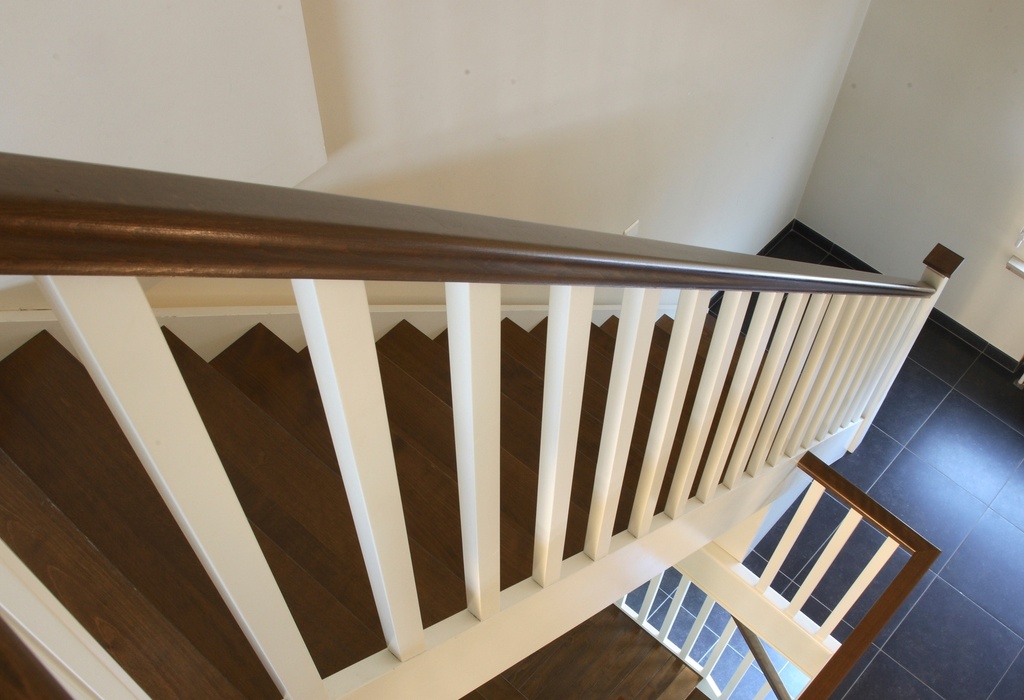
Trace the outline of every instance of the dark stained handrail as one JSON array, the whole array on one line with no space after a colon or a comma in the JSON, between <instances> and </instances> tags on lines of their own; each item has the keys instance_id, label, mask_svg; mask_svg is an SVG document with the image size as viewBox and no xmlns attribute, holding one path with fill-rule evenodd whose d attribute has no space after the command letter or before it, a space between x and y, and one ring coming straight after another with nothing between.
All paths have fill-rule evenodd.
<instances>
[{"instance_id":1,"label":"dark stained handrail","mask_svg":"<svg viewBox=\"0 0 1024 700\"><path fill-rule=\"evenodd\" d=\"M865 519L894 539L912 556L831 658L804 690L801 697L816 699L829 697L861 657L940 554L936 547L808 451L798 462L798 466L826 488L831 493L862 515Z\"/></svg>"},{"instance_id":2,"label":"dark stained handrail","mask_svg":"<svg viewBox=\"0 0 1024 700\"><path fill-rule=\"evenodd\" d=\"M724 289L929 296L934 290L920 282L828 267L595 232L298 190L0 153L0 274L40 274L346 279L409 281L444 281Z\"/></svg>"}]
</instances>

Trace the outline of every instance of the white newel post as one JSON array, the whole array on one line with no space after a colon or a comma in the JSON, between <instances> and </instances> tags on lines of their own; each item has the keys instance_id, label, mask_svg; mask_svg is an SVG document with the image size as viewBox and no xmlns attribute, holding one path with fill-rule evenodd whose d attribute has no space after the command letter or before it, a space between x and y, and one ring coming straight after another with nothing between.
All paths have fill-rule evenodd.
<instances>
[{"instance_id":1,"label":"white newel post","mask_svg":"<svg viewBox=\"0 0 1024 700\"><path fill-rule=\"evenodd\" d=\"M398 480L365 287L363 281L293 280L293 287L339 465L389 651L403 661L423 651L425 643Z\"/></svg>"},{"instance_id":2,"label":"white newel post","mask_svg":"<svg viewBox=\"0 0 1024 700\"><path fill-rule=\"evenodd\" d=\"M482 621L500 611L500 424L501 302L500 285L486 284L446 283L448 333L460 508L468 609Z\"/></svg>"},{"instance_id":3,"label":"white newel post","mask_svg":"<svg viewBox=\"0 0 1024 700\"><path fill-rule=\"evenodd\" d=\"M135 278L84 277L40 277L36 278L83 362L178 524L282 694L291 698L326 698L325 688L253 533L139 283Z\"/></svg>"},{"instance_id":4,"label":"white newel post","mask_svg":"<svg viewBox=\"0 0 1024 700\"><path fill-rule=\"evenodd\" d=\"M911 319L906 331L900 338L895 352L878 373L874 390L870 395L861 415L862 423L851 442L849 450L853 451L859 446L886 396L944 287L953 273L962 262L963 258L938 244L924 260L926 268L920 281L935 290L930 296L916 300L911 304Z\"/></svg>"}]
</instances>

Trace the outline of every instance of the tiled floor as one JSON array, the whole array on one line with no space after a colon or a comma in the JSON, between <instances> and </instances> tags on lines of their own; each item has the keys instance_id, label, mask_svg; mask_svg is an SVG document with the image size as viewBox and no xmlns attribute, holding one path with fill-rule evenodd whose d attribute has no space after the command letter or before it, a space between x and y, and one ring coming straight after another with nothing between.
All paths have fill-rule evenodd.
<instances>
[{"instance_id":1,"label":"tiled floor","mask_svg":"<svg viewBox=\"0 0 1024 700\"><path fill-rule=\"evenodd\" d=\"M944 550L916 591L835 697L849 700L889 698L943 698L947 700L1024 698L1024 413L1024 393L1012 386L1012 376L976 339L966 342L929 320L860 450L835 463L834 467ZM788 241L775 255L808 259L817 253L805 239ZM842 258L818 246L832 261ZM800 571L783 571L789 578L799 578Z\"/></svg>"}]
</instances>

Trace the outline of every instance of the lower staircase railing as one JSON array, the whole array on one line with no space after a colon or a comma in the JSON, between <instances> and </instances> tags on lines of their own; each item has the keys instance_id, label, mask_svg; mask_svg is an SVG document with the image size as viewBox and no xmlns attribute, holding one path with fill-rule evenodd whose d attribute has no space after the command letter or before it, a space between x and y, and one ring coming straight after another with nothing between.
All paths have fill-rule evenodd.
<instances>
[{"instance_id":1,"label":"lower staircase railing","mask_svg":"<svg viewBox=\"0 0 1024 700\"><path fill-rule=\"evenodd\" d=\"M309 193L4 155L0 160L0 274L32 274L188 540L282 695L293 698L423 696L425 678L439 696L459 696L566 631L668 566L693 554L765 504L808 448L853 449L860 441L958 258L938 246L921 283L647 241ZM135 275L290 277L388 650L323 679L313 663ZM364 282L369 279L445 281L467 610L425 630L419 606ZM501 591L499 574L500 394L499 338L502 282L551 285L532 578ZM624 287L582 553L563 559L595 286ZM658 306L663 293L672 297L676 310L659 382L643 394ZM882 617L874 611L814 682L849 664ZM53 662L91 688L95 666L62 655ZM640 396L650 395L654 411L646 435L636 429ZM715 291L725 291L709 339L706 310ZM633 443L640 453L634 485L624 488ZM9 596L0 602L9 620L24 619ZM629 529L616 533L616 516L622 512ZM16 626L27 637L48 633Z\"/></svg>"},{"instance_id":2,"label":"lower staircase railing","mask_svg":"<svg viewBox=\"0 0 1024 700\"><path fill-rule=\"evenodd\" d=\"M938 549L808 452L797 464L812 481L786 514L747 557L740 557L714 542L679 563L679 586L666 586L664 573L651 581L638 608L635 604L639 591L620 600L618 606L704 677L700 688L711 697L746 699L765 696L770 689L780 699L784 692L811 698L829 697L938 557ZM692 620L680 614L691 588L705 596L703 605ZM771 659L759 649L761 638L773 647L775 657L790 668L783 686ZM714 648L696 646L703 633L718 636ZM729 647L743 647L741 636L747 645L730 660L724 654ZM712 611L717 607L728 614L718 616L719 627L711 626ZM756 660L762 675L748 671ZM658 601L666 607L663 611L651 610ZM799 553L793 546L802 539Z\"/></svg>"}]
</instances>

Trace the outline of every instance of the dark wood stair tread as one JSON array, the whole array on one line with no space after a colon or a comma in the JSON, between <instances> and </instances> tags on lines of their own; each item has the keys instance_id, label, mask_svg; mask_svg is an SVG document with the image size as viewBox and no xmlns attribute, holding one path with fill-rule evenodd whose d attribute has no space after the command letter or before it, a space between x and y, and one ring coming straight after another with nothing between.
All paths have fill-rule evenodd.
<instances>
[{"instance_id":1,"label":"dark wood stair tread","mask_svg":"<svg viewBox=\"0 0 1024 700\"><path fill-rule=\"evenodd\" d=\"M250 519L317 582L333 594L340 606L350 608L365 627L339 625L323 616L299 621L301 626L321 625L354 637L349 644L360 652L355 661L383 648L384 642L341 476L329 469L298 441L231 385L225 377L204 362L176 338L169 336L170 343L202 416ZM462 581L415 542L410 542L423 620L428 625L454 614L465 607Z\"/></svg>"},{"instance_id":2,"label":"dark wood stair tread","mask_svg":"<svg viewBox=\"0 0 1024 700\"><path fill-rule=\"evenodd\" d=\"M679 697L696 687L700 677L634 622L614 606L610 606L517 664L465 697L470 699L516 697L527 700L561 697L581 697L613 700L617 698L662 698ZM516 692L518 696L507 695L510 690Z\"/></svg>"},{"instance_id":3,"label":"dark wood stair tread","mask_svg":"<svg viewBox=\"0 0 1024 700\"><path fill-rule=\"evenodd\" d=\"M0 363L0 447L58 508L140 592L248 697L273 697L278 692L184 537L84 368L50 335L42 332Z\"/></svg>"},{"instance_id":4,"label":"dark wood stair tread","mask_svg":"<svg viewBox=\"0 0 1024 700\"><path fill-rule=\"evenodd\" d=\"M133 677L142 688L153 697L245 697L146 598L54 505L5 453L0 452L0 520L5 542L78 620ZM262 689L262 697L276 697L276 688Z\"/></svg>"},{"instance_id":5,"label":"dark wood stair tread","mask_svg":"<svg viewBox=\"0 0 1024 700\"><path fill-rule=\"evenodd\" d=\"M445 618L465 607L457 486L449 475L441 470L399 435L393 433L392 438L404 510L420 595L431 596L430 601L421 597L421 611L427 625ZM213 366L234 383L276 421L294 435L313 453L331 460L330 472L341 483L333 446L307 351L296 353L266 329L257 326L211 362ZM250 389L251 377L263 377L261 387ZM301 420L301 430L295 424Z\"/></svg>"}]
</instances>

